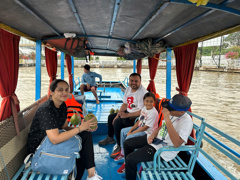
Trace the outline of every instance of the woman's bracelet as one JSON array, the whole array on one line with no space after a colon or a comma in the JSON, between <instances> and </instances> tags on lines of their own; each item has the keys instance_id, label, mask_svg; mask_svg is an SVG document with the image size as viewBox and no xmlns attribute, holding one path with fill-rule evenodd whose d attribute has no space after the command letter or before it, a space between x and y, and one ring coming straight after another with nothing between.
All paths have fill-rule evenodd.
<instances>
[{"instance_id":1,"label":"woman's bracelet","mask_svg":"<svg viewBox=\"0 0 240 180\"><path fill-rule=\"evenodd\" d=\"M82 131L80 128L80 126L78 126L79 133L83 132Z\"/></svg>"}]
</instances>

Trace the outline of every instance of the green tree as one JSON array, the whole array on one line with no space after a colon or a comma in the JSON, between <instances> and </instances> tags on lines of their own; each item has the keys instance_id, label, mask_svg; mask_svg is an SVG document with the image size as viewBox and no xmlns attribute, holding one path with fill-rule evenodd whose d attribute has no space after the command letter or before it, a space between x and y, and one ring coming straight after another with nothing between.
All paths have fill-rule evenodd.
<instances>
[{"instance_id":1,"label":"green tree","mask_svg":"<svg viewBox=\"0 0 240 180\"><path fill-rule=\"evenodd\" d=\"M229 48L228 48L226 53L224 54L226 54L226 58L233 59L238 59L240 54L240 46L233 46Z\"/></svg>"},{"instance_id":2,"label":"green tree","mask_svg":"<svg viewBox=\"0 0 240 180\"><path fill-rule=\"evenodd\" d=\"M196 61L199 60L200 60L201 54L201 48L198 48L197 50L196 57Z\"/></svg>"},{"instance_id":3,"label":"green tree","mask_svg":"<svg viewBox=\"0 0 240 180\"><path fill-rule=\"evenodd\" d=\"M220 51L220 50L219 46L209 46L205 47L202 47L202 56L211 56L218 55Z\"/></svg>"},{"instance_id":4,"label":"green tree","mask_svg":"<svg viewBox=\"0 0 240 180\"><path fill-rule=\"evenodd\" d=\"M74 60L86 60L86 57L75 57Z\"/></svg>"},{"instance_id":5,"label":"green tree","mask_svg":"<svg viewBox=\"0 0 240 180\"><path fill-rule=\"evenodd\" d=\"M224 42L221 47L221 53L222 55L227 53L228 51L228 49L227 49L229 45L229 44Z\"/></svg>"},{"instance_id":6,"label":"green tree","mask_svg":"<svg viewBox=\"0 0 240 180\"><path fill-rule=\"evenodd\" d=\"M228 51L237 52L240 54L240 46L234 46L230 48L228 48Z\"/></svg>"},{"instance_id":7,"label":"green tree","mask_svg":"<svg viewBox=\"0 0 240 180\"><path fill-rule=\"evenodd\" d=\"M117 60L127 60L125 58L121 57L117 57Z\"/></svg>"},{"instance_id":8,"label":"green tree","mask_svg":"<svg viewBox=\"0 0 240 180\"><path fill-rule=\"evenodd\" d=\"M232 46L240 46L240 31L237 32L229 34L226 38L225 41L229 41Z\"/></svg>"}]
</instances>

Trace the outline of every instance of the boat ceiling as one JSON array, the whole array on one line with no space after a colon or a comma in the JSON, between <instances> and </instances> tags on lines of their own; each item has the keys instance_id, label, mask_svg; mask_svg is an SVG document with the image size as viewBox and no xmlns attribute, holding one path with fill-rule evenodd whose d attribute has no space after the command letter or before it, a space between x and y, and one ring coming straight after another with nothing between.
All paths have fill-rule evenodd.
<instances>
[{"instance_id":1,"label":"boat ceiling","mask_svg":"<svg viewBox=\"0 0 240 180\"><path fill-rule=\"evenodd\" d=\"M75 33L78 37L83 37L87 40L92 51L97 55L102 55L117 56L117 50L127 42L135 42L142 39L151 38L156 42L162 40L166 43L168 47L174 47L188 43L196 42L208 39L240 30L240 0L210 0L206 6L197 6L186 0L91 0L13 0L0 0L0 27L7 30L15 29L17 34L18 31L25 34L26 38L37 40L50 40L64 38L64 33Z\"/></svg>"}]
</instances>

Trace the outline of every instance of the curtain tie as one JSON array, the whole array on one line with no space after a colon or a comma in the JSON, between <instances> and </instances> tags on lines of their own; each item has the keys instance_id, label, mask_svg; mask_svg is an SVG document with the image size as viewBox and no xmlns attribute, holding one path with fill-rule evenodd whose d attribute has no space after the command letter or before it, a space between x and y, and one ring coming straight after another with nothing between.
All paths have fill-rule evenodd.
<instances>
[{"instance_id":1,"label":"curtain tie","mask_svg":"<svg viewBox=\"0 0 240 180\"><path fill-rule=\"evenodd\" d=\"M167 62L166 61L168 60L164 60L156 57L156 53L153 58L152 56L152 58L158 60Z\"/></svg>"},{"instance_id":2,"label":"curtain tie","mask_svg":"<svg viewBox=\"0 0 240 180\"><path fill-rule=\"evenodd\" d=\"M18 122L18 117L16 105L20 104L19 103L19 101L15 93L12 93L14 94L4 97L3 98L3 99L8 98L10 97L11 103L12 116L13 116L15 127L17 135L21 134L20 133Z\"/></svg>"},{"instance_id":3,"label":"curtain tie","mask_svg":"<svg viewBox=\"0 0 240 180\"><path fill-rule=\"evenodd\" d=\"M154 83L154 80L152 79L150 80L149 81L149 82L153 81Z\"/></svg>"},{"instance_id":4,"label":"curtain tie","mask_svg":"<svg viewBox=\"0 0 240 180\"><path fill-rule=\"evenodd\" d=\"M152 58L158 60L166 62L168 61L166 60L161 59L154 57Z\"/></svg>"},{"instance_id":5,"label":"curtain tie","mask_svg":"<svg viewBox=\"0 0 240 180\"><path fill-rule=\"evenodd\" d=\"M50 78L49 82L50 81L51 82L56 79L57 75L52 75L54 76L49 76Z\"/></svg>"},{"instance_id":6,"label":"curtain tie","mask_svg":"<svg viewBox=\"0 0 240 180\"><path fill-rule=\"evenodd\" d=\"M6 96L1 99L10 98L8 97L12 98L16 106L18 103L19 105L19 101L15 93L11 94L13 95Z\"/></svg>"},{"instance_id":7,"label":"curtain tie","mask_svg":"<svg viewBox=\"0 0 240 180\"><path fill-rule=\"evenodd\" d=\"M56 75L54 76L50 76L50 78L56 78L58 76Z\"/></svg>"},{"instance_id":8,"label":"curtain tie","mask_svg":"<svg viewBox=\"0 0 240 180\"><path fill-rule=\"evenodd\" d=\"M183 91L181 91L177 86L176 89L180 94L185 94L187 97L187 93Z\"/></svg>"}]
</instances>

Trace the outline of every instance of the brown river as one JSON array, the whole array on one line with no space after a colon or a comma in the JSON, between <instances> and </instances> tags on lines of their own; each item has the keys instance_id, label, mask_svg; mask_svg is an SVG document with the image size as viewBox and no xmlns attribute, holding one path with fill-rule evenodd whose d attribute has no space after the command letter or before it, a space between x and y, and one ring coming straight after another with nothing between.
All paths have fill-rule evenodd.
<instances>
[{"instance_id":1,"label":"brown river","mask_svg":"<svg viewBox=\"0 0 240 180\"><path fill-rule=\"evenodd\" d=\"M240 138L240 123L239 119L240 111L240 74L236 73L209 72L201 71L194 71L193 77L190 89L188 95L192 102L192 112L205 118L209 124L219 129L225 133L239 140ZM16 93L20 101L20 107L23 109L35 101L35 67L21 67L19 70L19 78ZM240 169L239 165L235 164L228 158L224 155L216 152L212 146L205 142L203 142L204 144L203 148L216 160L220 163L223 164L226 169L238 178L240 177ZM124 68L93 68L92 71L102 74L103 80L122 80L132 72L132 69ZM157 91L161 97L166 97L166 73L165 69L158 69L155 80L156 87ZM45 67L42 67L42 73L41 77L42 81L41 92L41 96L44 96L47 92L49 82L49 78ZM148 69L142 69L142 85L146 88L149 83L149 73ZM177 86L177 82L175 70L172 70L172 83L171 90L172 88L171 96L179 92L175 90ZM219 138L222 141L239 153L240 153L239 147L231 143L226 138ZM83 69L75 67L75 79L83 74ZM65 79L68 81L67 69L65 67ZM58 78L61 78L60 68L58 68Z\"/></svg>"}]
</instances>

